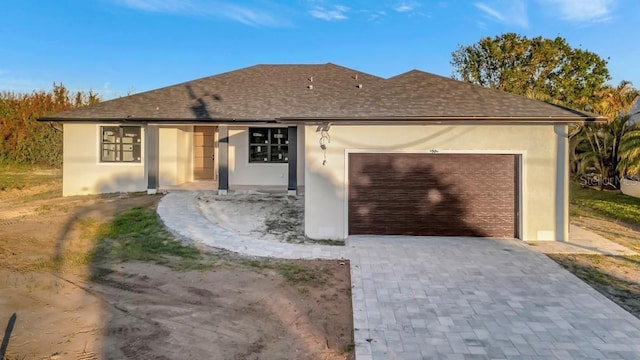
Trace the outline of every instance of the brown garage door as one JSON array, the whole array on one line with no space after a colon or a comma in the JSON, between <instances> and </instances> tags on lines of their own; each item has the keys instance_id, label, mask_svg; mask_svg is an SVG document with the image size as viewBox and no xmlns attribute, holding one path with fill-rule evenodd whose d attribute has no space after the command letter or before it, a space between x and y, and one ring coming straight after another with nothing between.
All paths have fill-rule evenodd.
<instances>
[{"instance_id":1,"label":"brown garage door","mask_svg":"<svg viewBox=\"0 0 640 360\"><path fill-rule=\"evenodd\" d=\"M348 199L349 233L353 235L362 234L397 235L498 237L517 238L518 180L518 155L472 154L417 154L395 153L351 153L349 157L349 194Z\"/></svg>"}]
</instances>

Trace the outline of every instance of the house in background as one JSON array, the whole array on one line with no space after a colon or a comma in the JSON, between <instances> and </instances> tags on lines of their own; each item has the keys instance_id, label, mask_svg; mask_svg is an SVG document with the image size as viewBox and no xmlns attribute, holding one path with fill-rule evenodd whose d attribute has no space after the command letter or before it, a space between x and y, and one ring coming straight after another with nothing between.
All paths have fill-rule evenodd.
<instances>
[{"instance_id":1,"label":"house in background","mask_svg":"<svg viewBox=\"0 0 640 360\"><path fill-rule=\"evenodd\" d=\"M305 235L320 239L340 239L359 234L501 237L528 240L568 240L568 128L569 123L604 120L589 114L415 70L387 79L332 64L318 65L259 65L105 102L39 119L64 123L63 192L65 196L114 192L155 191L193 182L208 182L222 194L229 190L275 188L305 194Z\"/></svg>"}]
</instances>

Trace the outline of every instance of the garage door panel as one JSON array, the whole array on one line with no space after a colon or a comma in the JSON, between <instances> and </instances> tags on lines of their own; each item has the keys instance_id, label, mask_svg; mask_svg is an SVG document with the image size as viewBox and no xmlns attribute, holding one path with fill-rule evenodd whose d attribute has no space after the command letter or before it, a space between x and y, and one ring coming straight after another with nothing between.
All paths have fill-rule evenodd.
<instances>
[{"instance_id":1,"label":"garage door panel","mask_svg":"<svg viewBox=\"0 0 640 360\"><path fill-rule=\"evenodd\" d=\"M512 155L454 154L395 154L349 154L349 234L383 234L441 236L469 236L516 237L517 184L517 157Z\"/></svg>"}]
</instances>

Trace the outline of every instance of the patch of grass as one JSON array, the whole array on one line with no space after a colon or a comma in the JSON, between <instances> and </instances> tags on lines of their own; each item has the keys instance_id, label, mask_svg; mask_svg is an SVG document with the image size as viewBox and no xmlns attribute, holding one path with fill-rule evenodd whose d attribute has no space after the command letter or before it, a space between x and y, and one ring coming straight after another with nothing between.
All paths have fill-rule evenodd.
<instances>
[{"instance_id":1,"label":"patch of grass","mask_svg":"<svg viewBox=\"0 0 640 360\"><path fill-rule=\"evenodd\" d=\"M62 193L62 183L61 179L57 183L52 185L52 188L22 196L19 200L23 203L26 203L41 200L48 200L61 197Z\"/></svg>"},{"instance_id":2,"label":"patch of grass","mask_svg":"<svg viewBox=\"0 0 640 360\"><path fill-rule=\"evenodd\" d=\"M40 206L39 206L34 210L37 214L41 215L50 213L54 212L59 213L67 213L69 209L69 206L64 205L52 204L45 204Z\"/></svg>"},{"instance_id":3,"label":"patch of grass","mask_svg":"<svg viewBox=\"0 0 640 360\"><path fill-rule=\"evenodd\" d=\"M628 196L616 191L609 191L605 190L601 191L582 187L577 183L571 182L570 201L571 205L570 212L571 216L593 216L594 212L601 216L611 219L618 220L634 225L640 225L640 199Z\"/></svg>"},{"instance_id":4,"label":"patch of grass","mask_svg":"<svg viewBox=\"0 0 640 360\"><path fill-rule=\"evenodd\" d=\"M178 269L188 269L201 268L205 266L205 262L200 263L203 259L199 250L193 247L184 245L173 237L164 227L152 209L141 207L135 207L117 215L112 222L97 225L93 220L87 220L82 229L89 234L93 233L95 237L99 240L92 254L92 259L97 262L112 261L148 261L169 266ZM208 262L206 266L212 265Z\"/></svg>"},{"instance_id":5,"label":"patch of grass","mask_svg":"<svg viewBox=\"0 0 640 360\"><path fill-rule=\"evenodd\" d=\"M550 254L548 256L563 267L637 317L640 317L640 285L637 280L640 276L640 256L623 256L589 255L584 254L576 255Z\"/></svg>"},{"instance_id":6,"label":"patch of grass","mask_svg":"<svg viewBox=\"0 0 640 360\"><path fill-rule=\"evenodd\" d=\"M67 250L62 254L55 257L38 260L29 265L30 269L37 271L57 271L64 267L71 267L92 265L95 271L99 271L107 264L114 262L139 261L145 261L167 266L176 271L207 270L218 266L218 257L201 253L197 248L184 245L164 228L153 209L138 206L117 214L111 222L102 222L98 219L91 217L82 218L78 219L75 226L80 230L82 238L93 244L90 251Z\"/></svg>"},{"instance_id":7,"label":"patch of grass","mask_svg":"<svg viewBox=\"0 0 640 360\"><path fill-rule=\"evenodd\" d=\"M355 343L351 342L343 346L340 350L343 354L347 354L353 352L355 349Z\"/></svg>"},{"instance_id":8,"label":"patch of grass","mask_svg":"<svg viewBox=\"0 0 640 360\"><path fill-rule=\"evenodd\" d=\"M308 267L297 263L272 261L268 259L255 259L246 258L240 259L239 263L245 266L250 267L260 272L267 270L273 270L279 274L288 282L295 285L321 285L326 283L327 278L324 269L317 269L314 267ZM309 290L302 287L298 289L304 294L308 292Z\"/></svg>"},{"instance_id":9,"label":"patch of grass","mask_svg":"<svg viewBox=\"0 0 640 360\"><path fill-rule=\"evenodd\" d=\"M58 181L61 179L61 171L40 171L34 168L20 167L14 167L0 166L0 191L21 190L36 186Z\"/></svg>"},{"instance_id":10,"label":"patch of grass","mask_svg":"<svg viewBox=\"0 0 640 360\"><path fill-rule=\"evenodd\" d=\"M43 259L35 262L29 266L30 269L36 271L57 271L64 267L76 267L89 265L92 261L93 257L91 252L81 251L74 251L68 250L62 254L53 258Z\"/></svg>"},{"instance_id":11,"label":"patch of grass","mask_svg":"<svg viewBox=\"0 0 640 360\"><path fill-rule=\"evenodd\" d=\"M321 239L308 239L309 242L321 245L332 246L344 246L346 245L344 240Z\"/></svg>"},{"instance_id":12,"label":"patch of grass","mask_svg":"<svg viewBox=\"0 0 640 360\"><path fill-rule=\"evenodd\" d=\"M260 271L262 270L269 269L273 269L273 265L268 262L269 261L264 260L247 258L244 258L240 260L241 264L255 269Z\"/></svg>"},{"instance_id":13,"label":"patch of grass","mask_svg":"<svg viewBox=\"0 0 640 360\"><path fill-rule=\"evenodd\" d=\"M293 263L282 263L277 266L276 269L287 281L293 284L322 284L326 282L324 274L317 270L310 269L306 267Z\"/></svg>"}]
</instances>

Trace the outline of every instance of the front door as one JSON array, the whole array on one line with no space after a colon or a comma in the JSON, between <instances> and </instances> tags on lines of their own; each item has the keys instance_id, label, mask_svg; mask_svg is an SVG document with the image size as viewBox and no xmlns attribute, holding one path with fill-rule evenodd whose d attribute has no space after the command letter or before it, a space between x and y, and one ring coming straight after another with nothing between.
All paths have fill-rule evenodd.
<instances>
[{"instance_id":1,"label":"front door","mask_svg":"<svg viewBox=\"0 0 640 360\"><path fill-rule=\"evenodd\" d=\"M194 162L193 166L194 176L194 180L215 180L214 152L215 146L215 135L216 127L210 126L194 126Z\"/></svg>"}]
</instances>

